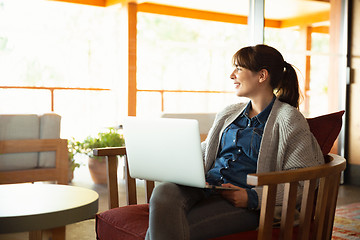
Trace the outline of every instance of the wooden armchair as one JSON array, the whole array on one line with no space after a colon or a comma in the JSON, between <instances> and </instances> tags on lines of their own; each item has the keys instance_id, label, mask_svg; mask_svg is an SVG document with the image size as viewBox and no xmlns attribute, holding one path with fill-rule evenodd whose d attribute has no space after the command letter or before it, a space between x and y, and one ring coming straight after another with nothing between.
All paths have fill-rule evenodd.
<instances>
[{"instance_id":1,"label":"wooden armchair","mask_svg":"<svg viewBox=\"0 0 360 240\"><path fill-rule=\"evenodd\" d=\"M244 232L216 238L216 240L251 239L293 239L297 237L301 239L331 239L332 229L334 218L341 173L346 167L345 159L335 154L327 154L326 158L328 162L320 166L287 171L256 174L249 175L247 180L249 184L256 186L263 186L263 197L261 205L260 224L257 231ZM144 239L148 226L149 209L147 204L136 205L136 181L129 176L126 159L126 147L116 148L94 149L94 156L107 156L108 172L109 210L96 215L96 227L97 239L102 240L112 239L137 240ZM323 151L328 153L341 128L341 118L343 111L330 115L322 116L308 121L311 128L322 122L319 126L326 129L327 133L312 130ZM117 155L124 155L126 171L125 170L127 206L119 207L118 198L117 173ZM276 190L278 184L285 184L285 189L280 228L273 228ZM304 181L303 197L301 206L299 226L294 227L294 217L296 205L296 196L298 181ZM146 181L145 188L148 202L155 183L151 181ZM316 190L317 181L320 187Z\"/></svg>"}]
</instances>

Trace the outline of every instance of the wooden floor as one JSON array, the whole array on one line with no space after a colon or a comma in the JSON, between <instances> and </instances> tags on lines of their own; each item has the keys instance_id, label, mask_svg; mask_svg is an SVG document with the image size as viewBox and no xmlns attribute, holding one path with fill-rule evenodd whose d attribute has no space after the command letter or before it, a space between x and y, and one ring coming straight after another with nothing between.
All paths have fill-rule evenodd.
<instances>
[{"instance_id":1,"label":"wooden floor","mask_svg":"<svg viewBox=\"0 0 360 240\"><path fill-rule=\"evenodd\" d=\"M71 184L72 185L83 187L95 190L99 195L99 213L108 209L107 186L103 185L94 184L92 181L87 168L83 166L75 172L74 178ZM95 219L85 221L69 225L66 228L66 240L96 240L95 229ZM337 205L340 206L360 201L360 186L340 185L339 193ZM24 240L28 239L28 233L18 233L14 234L0 234L0 240ZM123 189L124 183L120 176L119 186L120 192L120 205L125 205L125 193ZM145 196L141 193L143 189L143 185L142 180L138 182L140 192L139 190L138 199L139 203L144 203ZM45 232L42 240L49 240L50 237L49 233Z\"/></svg>"}]
</instances>

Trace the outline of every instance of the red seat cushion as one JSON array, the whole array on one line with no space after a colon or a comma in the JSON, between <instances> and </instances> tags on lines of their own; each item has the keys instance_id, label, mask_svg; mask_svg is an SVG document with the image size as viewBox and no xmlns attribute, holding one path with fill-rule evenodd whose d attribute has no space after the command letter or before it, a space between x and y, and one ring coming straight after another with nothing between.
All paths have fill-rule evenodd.
<instances>
[{"instance_id":1,"label":"red seat cushion","mask_svg":"<svg viewBox=\"0 0 360 240\"><path fill-rule=\"evenodd\" d=\"M102 240L115 240L119 239L124 240L141 240L145 238L146 233L148 226L149 213L149 209L148 204L143 204L139 205L131 205L118 208L111 209L96 215L96 227L97 239Z\"/></svg>"}]
</instances>

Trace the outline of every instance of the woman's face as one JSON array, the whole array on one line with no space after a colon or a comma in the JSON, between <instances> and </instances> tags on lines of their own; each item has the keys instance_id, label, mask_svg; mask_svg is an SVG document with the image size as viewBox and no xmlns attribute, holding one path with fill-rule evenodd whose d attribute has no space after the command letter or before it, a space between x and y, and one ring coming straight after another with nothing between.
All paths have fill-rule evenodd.
<instances>
[{"instance_id":1,"label":"woman's face","mask_svg":"<svg viewBox=\"0 0 360 240\"><path fill-rule=\"evenodd\" d=\"M230 77L233 81L235 86L236 91L236 95L240 97L246 97L250 98L256 94L260 83L259 82L259 74L255 72L253 72L245 68L238 66L236 66Z\"/></svg>"}]
</instances>

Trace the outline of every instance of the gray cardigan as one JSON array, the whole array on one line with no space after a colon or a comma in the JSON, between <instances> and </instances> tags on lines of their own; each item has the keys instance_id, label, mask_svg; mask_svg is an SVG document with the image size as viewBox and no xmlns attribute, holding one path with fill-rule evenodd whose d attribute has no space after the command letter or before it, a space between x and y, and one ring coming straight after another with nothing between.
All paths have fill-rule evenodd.
<instances>
[{"instance_id":1,"label":"gray cardigan","mask_svg":"<svg viewBox=\"0 0 360 240\"><path fill-rule=\"evenodd\" d=\"M265 126L259 152L257 168L257 173L288 170L306 167L316 166L324 163L324 159L320 148L314 136L310 131L307 121L301 113L297 109L286 103L284 103L276 99ZM213 167L218 152L220 139L225 128L235 120L244 109L247 103L239 103L228 106L222 111L218 113L210 130L207 139L202 144L203 155L206 172ZM281 205L283 194L283 186L279 186L277 193L277 205ZM254 187L259 197L259 203L258 210L260 207L262 196L262 187ZM302 197L298 190L298 203Z\"/></svg>"}]
</instances>

